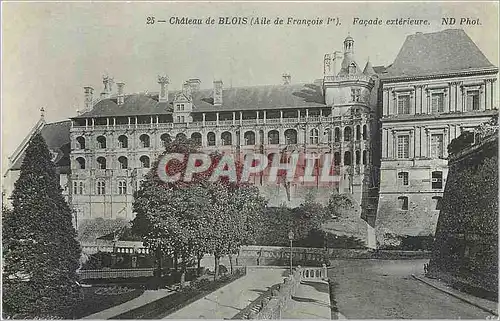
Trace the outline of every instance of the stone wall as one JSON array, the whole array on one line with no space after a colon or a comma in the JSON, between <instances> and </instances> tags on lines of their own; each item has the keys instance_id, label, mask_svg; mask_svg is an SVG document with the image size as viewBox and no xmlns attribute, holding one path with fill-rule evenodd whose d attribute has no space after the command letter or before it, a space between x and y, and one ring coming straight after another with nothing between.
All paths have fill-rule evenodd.
<instances>
[{"instance_id":1,"label":"stone wall","mask_svg":"<svg viewBox=\"0 0 500 321\"><path fill-rule=\"evenodd\" d=\"M453 284L460 284L475 288L479 288L491 293L498 293L498 136L498 126L494 132L490 130L487 136L481 135L481 130L476 133L475 143L467 142L460 147L455 149L449 163L450 169L448 179L444 193L442 208L437 226L435 246L429 268L429 275L447 279ZM457 145L465 136L459 138L452 146Z\"/></svg>"}]
</instances>

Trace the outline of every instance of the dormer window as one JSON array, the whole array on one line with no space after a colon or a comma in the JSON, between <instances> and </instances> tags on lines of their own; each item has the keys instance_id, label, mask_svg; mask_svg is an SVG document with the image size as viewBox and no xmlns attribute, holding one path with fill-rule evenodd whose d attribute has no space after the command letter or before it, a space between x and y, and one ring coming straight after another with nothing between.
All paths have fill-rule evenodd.
<instances>
[{"instance_id":1,"label":"dormer window","mask_svg":"<svg viewBox=\"0 0 500 321\"><path fill-rule=\"evenodd\" d=\"M351 75L356 73L356 69L357 69L355 64L353 63L351 63L348 68L348 73Z\"/></svg>"}]
</instances>

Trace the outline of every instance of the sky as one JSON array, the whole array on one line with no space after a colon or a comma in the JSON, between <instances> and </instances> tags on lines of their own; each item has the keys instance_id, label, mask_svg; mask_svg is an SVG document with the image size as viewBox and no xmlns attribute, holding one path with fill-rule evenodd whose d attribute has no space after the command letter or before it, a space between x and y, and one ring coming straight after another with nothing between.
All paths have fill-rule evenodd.
<instances>
[{"instance_id":1,"label":"sky","mask_svg":"<svg viewBox=\"0 0 500 321\"><path fill-rule=\"evenodd\" d=\"M11 155L39 119L41 106L45 109L45 117L48 122L64 120L76 115L83 107L83 86L92 86L97 97L103 88L102 76L106 74L125 84L125 92L158 91L157 76L167 74L171 80L169 89L179 89L187 78L200 78L202 88L211 88L213 80L222 79L225 87L282 83L281 75L285 72L291 73L292 82L309 82L322 77L324 54L342 49L343 41L348 34L355 39L355 59L363 68L368 58L374 66L391 64L407 36L416 32L434 32L449 28L463 28L492 63L498 66L498 42L499 19L497 2L362 3L288 2L272 3L224 2L8 2L2 1L2 174L8 167L7 157ZM271 18L271 25L177 25L168 23L171 17L203 19L224 17ZM429 26L375 26L353 25L354 18L387 20L399 18L428 19ZM273 25L276 17L299 19L316 19L339 18L341 25ZM480 25L458 25L461 18L479 19ZM442 17L456 17L457 25L451 26L442 25ZM146 24L147 17L155 17L155 24Z\"/></svg>"}]
</instances>

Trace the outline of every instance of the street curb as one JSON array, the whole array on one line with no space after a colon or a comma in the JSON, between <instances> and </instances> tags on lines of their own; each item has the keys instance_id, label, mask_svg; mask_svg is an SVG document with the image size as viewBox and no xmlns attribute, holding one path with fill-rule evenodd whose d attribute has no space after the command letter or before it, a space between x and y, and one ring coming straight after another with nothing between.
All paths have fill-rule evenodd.
<instances>
[{"instance_id":1,"label":"street curb","mask_svg":"<svg viewBox=\"0 0 500 321\"><path fill-rule=\"evenodd\" d=\"M463 297L452 292L437 286L429 282L424 279L413 274L412 273L412 277L417 280L422 282L436 289L449 295L459 299L482 310L492 314L496 316L498 316L497 312L486 307L484 307Z\"/></svg>"}]
</instances>

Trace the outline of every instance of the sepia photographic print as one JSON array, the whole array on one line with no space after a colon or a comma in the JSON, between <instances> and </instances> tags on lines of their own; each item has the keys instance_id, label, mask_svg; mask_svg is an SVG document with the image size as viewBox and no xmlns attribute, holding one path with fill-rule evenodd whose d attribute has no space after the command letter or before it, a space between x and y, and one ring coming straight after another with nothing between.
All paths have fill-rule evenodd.
<instances>
[{"instance_id":1,"label":"sepia photographic print","mask_svg":"<svg viewBox=\"0 0 500 321\"><path fill-rule=\"evenodd\" d=\"M498 208L499 2L90 2L30 2L2 1L2 92L2 231L1 318L10 319L498 319Z\"/></svg>"}]
</instances>

